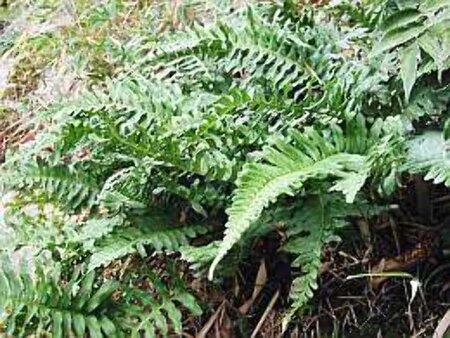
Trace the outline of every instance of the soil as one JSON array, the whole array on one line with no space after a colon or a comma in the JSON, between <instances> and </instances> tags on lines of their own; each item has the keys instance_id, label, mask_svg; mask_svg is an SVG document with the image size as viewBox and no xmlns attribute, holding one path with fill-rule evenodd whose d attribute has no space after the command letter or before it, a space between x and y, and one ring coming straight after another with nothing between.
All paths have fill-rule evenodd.
<instances>
[{"instance_id":1,"label":"soil","mask_svg":"<svg viewBox=\"0 0 450 338\"><path fill-rule=\"evenodd\" d=\"M220 288L203 287L201 299L216 299L213 309L188 332L194 337L214 320L205 337L399 337L431 337L438 324L450 306L450 262L448 254L449 245L443 240L444 234L450 227L447 217L450 204L450 191L442 186L433 186L425 182L417 183L416 178L407 178L405 188L401 190L393 201L392 210L369 221L370 239L362 238L358 222L340 234L346 241L324 248L319 286L313 298L300 316L283 335L281 331L282 312L289 307L289 285L295 272L291 271L289 258L276 252L281 238L275 234L268 235L258 246L259 255L253 255L252 261L247 261L240 267L238 276ZM260 277L262 261L265 265L267 279L263 288L244 315L240 309L251 298ZM357 274L382 272L409 273L412 278L400 277L362 278L346 279ZM412 287L416 282L420 283L417 292L412 297ZM428 200L423 201L423 193L428 195ZM428 206L418 206L418 203L428 203ZM422 210L427 210L428 214L424 215Z\"/></svg>"}]
</instances>

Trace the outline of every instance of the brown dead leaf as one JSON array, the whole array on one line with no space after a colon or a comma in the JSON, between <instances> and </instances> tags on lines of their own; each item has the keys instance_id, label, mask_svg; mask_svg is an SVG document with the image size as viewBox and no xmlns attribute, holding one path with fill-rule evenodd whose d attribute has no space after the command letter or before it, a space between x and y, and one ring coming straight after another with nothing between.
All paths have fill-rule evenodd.
<instances>
[{"instance_id":1,"label":"brown dead leaf","mask_svg":"<svg viewBox=\"0 0 450 338\"><path fill-rule=\"evenodd\" d=\"M388 259L384 258L380 260L378 264L372 268L371 273L375 274L378 273L393 271L403 271L409 268L420 261L429 258L432 253L431 249L426 243L420 242L412 249L402 254ZM374 290L377 290L380 286L388 277L376 277L371 279L371 285Z\"/></svg>"},{"instance_id":2,"label":"brown dead leaf","mask_svg":"<svg viewBox=\"0 0 450 338\"><path fill-rule=\"evenodd\" d=\"M371 237L370 226L366 219L361 218L355 222L357 224L360 231L361 238L362 238L367 247L369 247L371 244Z\"/></svg>"},{"instance_id":3,"label":"brown dead leaf","mask_svg":"<svg viewBox=\"0 0 450 338\"><path fill-rule=\"evenodd\" d=\"M258 296L261 292L265 285L267 281L267 269L264 260L262 260L257 274L253 291L251 298L246 301L239 309L239 312L244 315L247 314L249 310Z\"/></svg>"}]
</instances>

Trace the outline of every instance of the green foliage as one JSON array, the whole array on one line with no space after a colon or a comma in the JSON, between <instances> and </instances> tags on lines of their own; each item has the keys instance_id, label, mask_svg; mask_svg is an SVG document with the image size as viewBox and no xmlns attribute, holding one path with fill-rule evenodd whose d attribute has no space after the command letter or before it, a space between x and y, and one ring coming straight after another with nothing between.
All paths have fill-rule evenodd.
<instances>
[{"instance_id":1,"label":"green foliage","mask_svg":"<svg viewBox=\"0 0 450 338\"><path fill-rule=\"evenodd\" d=\"M27 244L40 252L51 252L65 274L54 278L40 272L38 264L35 277L16 273L5 260L0 269L5 294L0 307L6 309L6 331L21 335L39 330L63 336L72 330L76 336L164 336L182 332L183 314L199 315L200 309L182 279L172 252L177 252L197 270L197 278L203 278L206 265L211 280L216 269L225 278L251 251L252 244L273 229L287 232L287 241L282 249L292 258L292 269L301 271L292 285L292 307L287 313L285 325L306 303L316 289L322 246L334 239L348 219L379 213L377 197L387 201L400 183L400 172L420 173L437 183L450 181L445 142L440 132L427 131L418 137L411 134L431 124L437 125L448 118L448 80L450 3L430 0L418 2L369 1L360 6L349 0L318 8L296 6L295 2L259 2L240 7L227 1L187 1L176 7L112 1L95 6L76 5L74 11L79 23L26 41L27 51L39 51L45 65L62 50L73 53L73 66L84 82L74 97L58 99L36 110L36 126L43 126L34 139L7 152L0 182L4 191L17 191L17 197L6 206L4 225L9 232L6 255ZM116 263L138 257L157 253L171 264L168 279L154 271L124 271L124 284L117 276L108 281L98 277ZM152 287L150 291L132 284L135 278ZM112 291L123 291L122 297L111 302ZM30 300L44 304L41 308L29 307ZM214 241L224 229L223 241Z\"/></svg>"},{"instance_id":2,"label":"green foliage","mask_svg":"<svg viewBox=\"0 0 450 338\"><path fill-rule=\"evenodd\" d=\"M8 258L2 257L2 268L0 272L0 289L2 293L0 305L6 312L2 315L7 317L2 324L8 334L21 337L35 331L39 335L49 333L54 337L63 337L68 336L83 337L87 334L94 337L110 336L116 336L118 332L118 325L101 311L107 308L107 303L111 295L118 287L118 283L114 281L108 281L96 289L94 283L96 273L90 273L80 280L75 275L66 283L62 285L60 267L56 266L44 271L40 263L33 268L35 262L19 261L18 266L14 266Z\"/></svg>"},{"instance_id":3,"label":"green foliage","mask_svg":"<svg viewBox=\"0 0 450 338\"><path fill-rule=\"evenodd\" d=\"M409 42L416 39L422 42L426 41L430 36L436 34L441 35L443 28L448 24L450 4L446 1L439 1L430 0L426 1L415 1L415 4L394 12L394 13L384 20L382 27L384 32L384 36L375 49L377 53L381 53Z\"/></svg>"},{"instance_id":4,"label":"green foliage","mask_svg":"<svg viewBox=\"0 0 450 338\"><path fill-rule=\"evenodd\" d=\"M416 80L417 74L417 59L419 50L417 44L412 44L406 48L402 50L400 57L401 63L400 69L400 73L403 83L405 95L405 100L408 102L411 91Z\"/></svg>"},{"instance_id":5,"label":"green foliage","mask_svg":"<svg viewBox=\"0 0 450 338\"><path fill-rule=\"evenodd\" d=\"M380 54L398 48L397 54L399 62L400 72L400 77L403 82L406 102L408 101L411 91L417 78L418 61L419 57L422 61L422 66L428 69L430 64L433 69L437 69L437 74L440 83L442 79L442 72L448 65L448 59L450 55L450 32L449 28L450 18L450 4L446 1L438 1L431 0L427 1L415 1L408 6L395 11L388 17L384 21L382 27L383 35L380 41L374 47L374 54Z\"/></svg>"},{"instance_id":6,"label":"green foliage","mask_svg":"<svg viewBox=\"0 0 450 338\"><path fill-rule=\"evenodd\" d=\"M176 250L182 245L187 243L189 238L193 238L206 231L202 226L191 226L178 228L172 227L168 224L163 224L155 223L152 217L144 217L139 220L139 225L133 227L119 228L109 234L108 236L97 243L89 262L89 269L94 269L100 266L109 264L109 263L132 253L138 252L145 257L146 251L144 246L150 246L155 250L159 251L163 249L172 251Z\"/></svg>"},{"instance_id":7,"label":"green foliage","mask_svg":"<svg viewBox=\"0 0 450 338\"><path fill-rule=\"evenodd\" d=\"M264 160L268 163L250 163L245 166L237 182L238 188L235 193L232 206L227 211L229 217L224 239L210 270L209 278L212 279L214 270L218 263L235 243L239 241L242 235L260 215L264 208L276 200L279 195L284 194L294 195L310 179L319 178L323 179L329 176L340 176L340 173L364 171L364 157L356 154L341 153L335 144L326 142L315 130L306 130L303 134L293 131L290 136L294 140L294 144L287 144L279 141L274 147L265 148ZM336 185L335 189L347 191L345 186ZM356 194L350 191L351 197Z\"/></svg>"},{"instance_id":8,"label":"green foliage","mask_svg":"<svg viewBox=\"0 0 450 338\"><path fill-rule=\"evenodd\" d=\"M163 283L154 273L148 271L158 297L149 294L149 290L143 290L133 286L126 286L114 280L106 280L99 285L94 270L80 277L80 269L76 269L73 275L68 278L63 273L60 265L50 265L30 257L20 260L18 264L11 263L10 259L3 255L0 276L1 297L0 306L6 311L2 314L1 323L6 333L18 337L24 337L31 333L41 335L50 334L54 337L84 337L88 335L92 337L136 337L142 334L154 336L157 329L165 337L169 332L166 316L170 321L170 327L177 333L181 333L182 315L179 304L191 311L196 315L201 315L201 310L193 295L188 292L179 281L170 288ZM113 300L113 293L123 292L126 296L118 300Z\"/></svg>"},{"instance_id":9,"label":"green foliage","mask_svg":"<svg viewBox=\"0 0 450 338\"><path fill-rule=\"evenodd\" d=\"M154 273L150 271L139 276L152 284L153 290L153 294L139 289L131 289L127 291L124 301L124 305L118 318L123 318L123 326L130 328L131 337L139 337L143 334L150 337L156 337L158 333L163 336L167 336L169 332L168 327L172 326L172 331L178 334L182 334L182 314L181 309L185 308L195 315L200 315L202 311L195 299L183 286L177 278L175 271L170 271L172 267L166 267L175 279L171 288Z\"/></svg>"},{"instance_id":10,"label":"green foliage","mask_svg":"<svg viewBox=\"0 0 450 338\"><path fill-rule=\"evenodd\" d=\"M226 226L225 236L210 270L209 278L212 279L214 270L218 263L251 225L260 216L262 211L277 199L281 194L295 195L305 184L309 180L317 179L324 180L331 177L331 191L339 191L343 192L348 203L353 203L358 192L364 185L371 171L376 175L378 157L382 157L384 164L392 162L388 157L395 157L395 147L385 148L386 155L379 152L381 146L385 146L386 140L386 132L389 139L393 135L399 137L394 127L392 130L383 130L383 121L379 120L373 125L372 129L368 129L363 119L359 116L356 121L348 124L348 135L343 134L343 130L332 125L332 130L324 135L319 134L315 129L305 129L303 133L293 130L288 135L288 139L293 141L281 140L263 150L262 163L249 163L245 165L237 181L237 186L231 207L227 211L229 217Z\"/></svg>"},{"instance_id":11,"label":"green foliage","mask_svg":"<svg viewBox=\"0 0 450 338\"><path fill-rule=\"evenodd\" d=\"M24 178L23 186L25 186L29 189L40 189L46 193L50 199L63 200L66 205L73 209L77 209L80 205L85 204L90 205L94 203L95 194L97 193L96 183L88 176L80 172L75 173L71 173L69 168L60 166L50 167L38 166L26 168L26 172L21 173Z\"/></svg>"},{"instance_id":12,"label":"green foliage","mask_svg":"<svg viewBox=\"0 0 450 338\"><path fill-rule=\"evenodd\" d=\"M409 150L407 160L402 168L412 173L424 175L424 179L433 181L436 184L444 183L446 186L450 186L450 165L448 151L448 144L444 137L443 133L436 131L428 131L411 139L408 146Z\"/></svg>"},{"instance_id":13,"label":"green foliage","mask_svg":"<svg viewBox=\"0 0 450 338\"><path fill-rule=\"evenodd\" d=\"M291 294L292 304L290 309L283 321L283 330L285 330L290 321L296 312L302 309L313 295L313 293L318 287L317 281L321 260L322 247L328 243L342 240L338 237L339 229L347 225L350 217L369 217L382 211L382 208L361 199L349 206L347 202L340 196L335 194L328 195L323 194L316 196L312 196L306 201L293 209L286 224L287 232L287 240L282 249L295 257L292 263L293 267L301 269L302 274L294 279L291 288Z\"/></svg>"}]
</instances>

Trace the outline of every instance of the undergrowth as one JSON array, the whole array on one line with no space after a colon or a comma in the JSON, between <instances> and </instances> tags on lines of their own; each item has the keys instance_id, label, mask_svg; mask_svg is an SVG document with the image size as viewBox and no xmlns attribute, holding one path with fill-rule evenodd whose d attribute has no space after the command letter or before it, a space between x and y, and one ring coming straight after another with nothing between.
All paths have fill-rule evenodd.
<instances>
[{"instance_id":1,"label":"undergrowth","mask_svg":"<svg viewBox=\"0 0 450 338\"><path fill-rule=\"evenodd\" d=\"M20 37L14 29L4 31L0 45L3 59L16 57L8 79L13 86L2 91L2 99L19 98L27 110L33 108L33 122L40 130L29 140L9 147L0 180L6 196L4 218L5 235L0 274L0 304L2 329L13 337L45 332L57 337L157 336L183 332L183 316L203 312L194 295L180 275L173 253L177 252L194 267L198 276L220 284L235 273L240 259L252 254L251 243L274 230L285 233L286 238L280 250L289 256L293 269L302 269L291 284L291 301L283 320L284 331L315 292L323 245L338 240L339 231L356 217L368 218L386 209L403 173L421 174L436 183L450 184L450 168L446 151L448 134L448 70L450 53L450 4L446 1L409 1L407 5L385 0L356 4L348 0L318 8L291 1L251 3L239 6L230 2L187 1L174 8L160 3L109 1L94 6L86 1L67 9L51 2L24 4L48 17L56 8L73 20L73 25L55 15L53 25L47 23ZM106 280L102 275L114 262L155 254L167 255L169 281L150 268L136 276L152 289L150 293L127 272ZM62 93L36 106L42 73L61 66L80 83L75 93L73 83ZM25 246L31 250L30 259L13 262Z\"/></svg>"}]
</instances>

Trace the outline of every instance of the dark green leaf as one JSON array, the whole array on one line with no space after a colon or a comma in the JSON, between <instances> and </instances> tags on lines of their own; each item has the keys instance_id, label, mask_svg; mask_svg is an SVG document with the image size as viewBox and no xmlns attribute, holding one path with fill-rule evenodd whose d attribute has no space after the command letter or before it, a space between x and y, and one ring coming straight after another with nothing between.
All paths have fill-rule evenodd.
<instances>
[{"instance_id":1,"label":"dark green leaf","mask_svg":"<svg viewBox=\"0 0 450 338\"><path fill-rule=\"evenodd\" d=\"M64 334L67 336L73 336L72 329L72 315L70 312L66 312L65 311L63 321L64 319Z\"/></svg>"},{"instance_id":2,"label":"dark green leaf","mask_svg":"<svg viewBox=\"0 0 450 338\"><path fill-rule=\"evenodd\" d=\"M100 322L101 328L105 336L109 338L109 337L113 338L117 337L117 329L115 325L110 319L105 316L103 316L100 320Z\"/></svg>"},{"instance_id":3,"label":"dark green leaf","mask_svg":"<svg viewBox=\"0 0 450 338\"><path fill-rule=\"evenodd\" d=\"M445 122L444 126L444 130L443 135L445 141L448 141L450 138L450 119L447 119Z\"/></svg>"},{"instance_id":4,"label":"dark green leaf","mask_svg":"<svg viewBox=\"0 0 450 338\"><path fill-rule=\"evenodd\" d=\"M88 313L93 311L112 295L112 293L118 289L119 285L120 284L116 281L112 280L105 282L95 294L91 297L86 305L85 309Z\"/></svg>"},{"instance_id":5,"label":"dark green leaf","mask_svg":"<svg viewBox=\"0 0 450 338\"><path fill-rule=\"evenodd\" d=\"M81 287L78 293L77 294L76 303L76 307L77 309L81 309L86 303L89 299L90 295L91 295L94 281L96 276L94 271L90 271L83 279L81 283Z\"/></svg>"},{"instance_id":6,"label":"dark green leaf","mask_svg":"<svg viewBox=\"0 0 450 338\"><path fill-rule=\"evenodd\" d=\"M403 27L405 27L412 23L416 23L422 20L423 14L417 10L412 8L408 8L401 10L394 13L390 16L384 20L382 27L384 31L389 31Z\"/></svg>"},{"instance_id":7,"label":"dark green leaf","mask_svg":"<svg viewBox=\"0 0 450 338\"><path fill-rule=\"evenodd\" d=\"M182 316L181 311L177 308L175 304L169 301L168 301L163 304L164 308L167 313L168 317L172 323L174 331L177 333L181 333L182 329Z\"/></svg>"}]
</instances>

